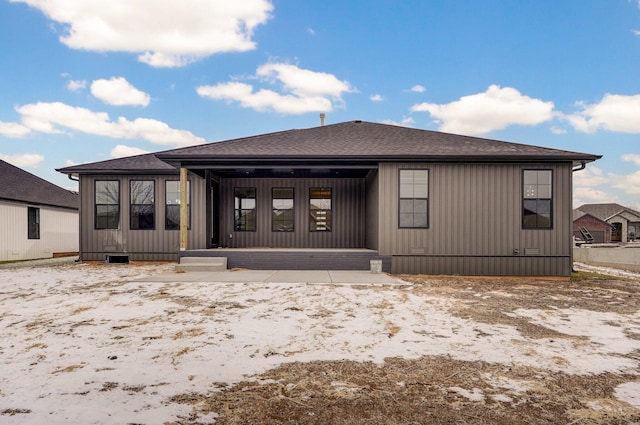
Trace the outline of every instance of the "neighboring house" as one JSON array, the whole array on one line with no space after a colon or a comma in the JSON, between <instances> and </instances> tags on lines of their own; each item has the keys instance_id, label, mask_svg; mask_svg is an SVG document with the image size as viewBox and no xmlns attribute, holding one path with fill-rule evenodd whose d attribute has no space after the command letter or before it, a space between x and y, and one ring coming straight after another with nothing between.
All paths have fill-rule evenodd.
<instances>
[{"instance_id":1,"label":"neighboring house","mask_svg":"<svg viewBox=\"0 0 640 425\"><path fill-rule=\"evenodd\" d=\"M640 212L634 210L615 203L608 203L604 204L587 204L580 206L577 210L581 212L592 216L611 225L609 242L631 242L636 240L640 240Z\"/></svg>"},{"instance_id":2,"label":"neighboring house","mask_svg":"<svg viewBox=\"0 0 640 425\"><path fill-rule=\"evenodd\" d=\"M0 176L2 180L0 187L0 261L47 258L59 253L76 253L79 248L79 197L77 193L66 190L12 165L0 160Z\"/></svg>"},{"instance_id":3,"label":"neighboring house","mask_svg":"<svg viewBox=\"0 0 640 425\"><path fill-rule=\"evenodd\" d=\"M611 243L612 230L613 226L605 221L577 209L573 211L573 235L578 239L580 239L588 243ZM592 239L588 240L590 236Z\"/></svg>"},{"instance_id":4,"label":"neighboring house","mask_svg":"<svg viewBox=\"0 0 640 425\"><path fill-rule=\"evenodd\" d=\"M325 268L369 268L368 258L382 258L384 270L399 273L486 275L570 275L572 266L572 173L601 156L360 121L278 132L137 156L62 168L57 171L79 178L81 202L81 260L104 260L107 255L126 254L133 260L174 260L187 255L228 257L230 267L282 269ZM188 244L182 247L179 215L188 213ZM188 182L186 206L180 203L180 175Z\"/></svg>"}]
</instances>

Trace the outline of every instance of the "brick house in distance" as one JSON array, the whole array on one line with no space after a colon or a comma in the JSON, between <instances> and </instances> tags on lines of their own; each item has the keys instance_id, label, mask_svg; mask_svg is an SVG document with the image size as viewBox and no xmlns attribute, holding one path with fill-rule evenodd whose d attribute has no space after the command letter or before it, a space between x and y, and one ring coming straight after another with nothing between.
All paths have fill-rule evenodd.
<instances>
[{"instance_id":1,"label":"brick house in distance","mask_svg":"<svg viewBox=\"0 0 640 425\"><path fill-rule=\"evenodd\" d=\"M609 224L609 237L604 236L602 243L620 243L632 242L640 239L640 212L639 212L616 203L606 203L604 204L586 204L579 207L574 213L574 219L573 230L575 236L581 225L586 228L595 236L594 232L598 233L603 232L608 233L602 223ZM582 216L578 216L576 224L576 212L584 214ZM592 218L585 218L585 214Z\"/></svg>"}]
</instances>

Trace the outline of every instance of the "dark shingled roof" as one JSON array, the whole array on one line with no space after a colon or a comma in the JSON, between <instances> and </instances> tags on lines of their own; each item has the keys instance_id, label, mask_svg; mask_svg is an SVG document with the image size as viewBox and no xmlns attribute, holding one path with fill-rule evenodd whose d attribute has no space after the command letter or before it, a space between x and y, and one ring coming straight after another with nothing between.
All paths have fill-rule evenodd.
<instances>
[{"instance_id":1,"label":"dark shingled roof","mask_svg":"<svg viewBox=\"0 0 640 425\"><path fill-rule=\"evenodd\" d=\"M182 161L189 164L204 163L212 164L231 161L345 161L418 161L422 160L453 161L571 161L577 164L596 160L601 156L520 144L405 127L359 121L351 121L336 124L303 129L296 129L170 150L154 154L157 158L176 165ZM111 169L126 170L158 165L144 156L69 167L58 170L65 173L78 173Z\"/></svg>"},{"instance_id":2,"label":"dark shingled roof","mask_svg":"<svg viewBox=\"0 0 640 425\"><path fill-rule=\"evenodd\" d=\"M0 160L0 174L2 181L0 188L0 199L40 205L44 205L75 209L79 209L79 197L77 193L64 189L6 162Z\"/></svg>"}]
</instances>

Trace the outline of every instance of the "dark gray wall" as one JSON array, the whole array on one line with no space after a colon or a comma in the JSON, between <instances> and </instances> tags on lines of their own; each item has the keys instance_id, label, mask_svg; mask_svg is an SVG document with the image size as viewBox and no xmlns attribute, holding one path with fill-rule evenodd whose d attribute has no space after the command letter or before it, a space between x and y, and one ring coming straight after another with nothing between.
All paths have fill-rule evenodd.
<instances>
[{"instance_id":1,"label":"dark gray wall","mask_svg":"<svg viewBox=\"0 0 640 425\"><path fill-rule=\"evenodd\" d=\"M240 178L240 179L221 179L221 201L220 218L221 246L230 248L261 247L294 248L363 248L365 244L365 182L363 178L329 178L323 179L305 178L299 179L279 178ZM295 232L272 232L271 213L271 189L275 187L293 187L295 203ZM257 228L256 232L234 231L233 226L234 191L235 187L255 187L257 191ZM309 188L326 187L332 188L332 232L309 232Z\"/></svg>"},{"instance_id":2,"label":"dark gray wall","mask_svg":"<svg viewBox=\"0 0 640 425\"><path fill-rule=\"evenodd\" d=\"M381 255L393 255L393 271L397 273L539 275L571 275L572 168L570 163L556 164L397 164L380 164L379 173L381 195L378 248ZM398 229L398 172L400 168L429 168L429 229ZM553 169L553 229L522 230L522 169Z\"/></svg>"},{"instance_id":3,"label":"dark gray wall","mask_svg":"<svg viewBox=\"0 0 640 425\"><path fill-rule=\"evenodd\" d=\"M80 222L80 252L81 260L105 260L106 254L129 254L131 260L177 260L179 249L179 230L165 230L165 180L179 180L179 174L166 176L150 175L125 175L115 176L101 175L81 177L79 187L81 193ZM130 230L129 223L129 180L155 180L155 230ZM120 180L120 229L94 230L94 180ZM206 248L206 235L204 230L205 216L205 180L190 172L189 177L191 188L191 229L188 234L190 248Z\"/></svg>"},{"instance_id":4,"label":"dark gray wall","mask_svg":"<svg viewBox=\"0 0 640 425\"><path fill-rule=\"evenodd\" d=\"M366 218L365 240L366 248L377 250L378 248L379 230L379 213L380 195L379 186L378 169L370 171L365 180L366 188L366 206L365 210Z\"/></svg>"}]
</instances>

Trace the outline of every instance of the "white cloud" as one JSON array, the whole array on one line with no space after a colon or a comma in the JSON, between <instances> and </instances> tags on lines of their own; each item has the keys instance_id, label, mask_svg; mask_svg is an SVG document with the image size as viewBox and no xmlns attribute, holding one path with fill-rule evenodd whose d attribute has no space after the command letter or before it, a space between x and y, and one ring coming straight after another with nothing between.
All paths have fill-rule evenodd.
<instances>
[{"instance_id":1,"label":"white cloud","mask_svg":"<svg viewBox=\"0 0 640 425\"><path fill-rule=\"evenodd\" d=\"M307 28L307 33L313 36L315 36L316 33L314 29L312 28Z\"/></svg>"},{"instance_id":2,"label":"white cloud","mask_svg":"<svg viewBox=\"0 0 640 425\"><path fill-rule=\"evenodd\" d=\"M640 36L640 30L632 30L632 32L636 35Z\"/></svg>"},{"instance_id":3,"label":"white cloud","mask_svg":"<svg viewBox=\"0 0 640 425\"><path fill-rule=\"evenodd\" d=\"M420 85L414 85L410 90L410 91L420 93L422 93L426 91L426 89L424 86Z\"/></svg>"},{"instance_id":4,"label":"white cloud","mask_svg":"<svg viewBox=\"0 0 640 425\"><path fill-rule=\"evenodd\" d=\"M375 94L371 96L370 97L369 99L374 102L379 102L384 100L384 98L379 94Z\"/></svg>"},{"instance_id":5,"label":"white cloud","mask_svg":"<svg viewBox=\"0 0 640 425\"><path fill-rule=\"evenodd\" d=\"M301 114L309 112L331 112L334 106L340 106L344 104L342 94L356 91L348 82L340 80L331 74L312 71L300 68L294 65L271 63L259 67L256 72L256 77L272 85L277 84L281 85L281 92L268 89L259 89L255 91L252 85L240 82L232 82L222 83L212 86L199 86L196 90L200 96L216 100L237 101L244 107L260 111L267 111L271 110L286 114Z\"/></svg>"},{"instance_id":6,"label":"white cloud","mask_svg":"<svg viewBox=\"0 0 640 425\"><path fill-rule=\"evenodd\" d=\"M76 92L82 89L86 88L86 80L72 80L66 85L67 89L73 92Z\"/></svg>"},{"instance_id":7,"label":"white cloud","mask_svg":"<svg viewBox=\"0 0 640 425\"><path fill-rule=\"evenodd\" d=\"M46 133L57 134L63 133L65 128L89 134L114 138L129 139L141 138L155 144L171 146L189 146L204 143L204 139L194 135L189 131L170 128L166 123L152 119L138 118L132 121L121 116L113 122L106 112L94 112L86 108L74 107L59 102L49 103L40 102L33 104L29 104L17 107L16 111L22 115L22 121L24 125L35 131Z\"/></svg>"},{"instance_id":8,"label":"white cloud","mask_svg":"<svg viewBox=\"0 0 640 425\"><path fill-rule=\"evenodd\" d=\"M138 155L146 154L150 152L139 148L123 145L116 145L111 151L111 157L115 158L119 158Z\"/></svg>"},{"instance_id":9,"label":"white cloud","mask_svg":"<svg viewBox=\"0 0 640 425\"><path fill-rule=\"evenodd\" d=\"M31 132L29 128L14 122L6 122L0 121L0 136L12 138L20 138L25 136Z\"/></svg>"},{"instance_id":10,"label":"white cloud","mask_svg":"<svg viewBox=\"0 0 640 425\"><path fill-rule=\"evenodd\" d=\"M640 154L623 154L621 158L625 161L634 163L638 166L640 166Z\"/></svg>"},{"instance_id":11,"label":"white cloud","mask_svg":"<svg viewBox=\"0 0 640 425\"><path fill-rule=\"evenodd\" d=\"M546 102L523 95L518 90L508 87L502 88L496 85L491 85L485 92L463 97L456 101L446 104L421 103L411 107L411 112L428 112L440 124L439 128L441 131L471 135L481 135L513 125L536 125L553 119L554 102Z\"/></svg>"},{"instance_id":12,"label":"white cloud","mask_svg":"<svg viewBox=\"0 0 640 425\"><path fill-rule=\"evenodd\" d=\"M616 197L604 191L593 188L585 187L579 187L574 189L573 196L573 204L574 208L578 207L585 204L598 203L612 203L618 201Z\"/></svg>"},{"instance_id":13,"label":"white cloud","mask_svg":"<svg viewBox=\"0 0 640 425\"><path fill-rule=\"evenodd\" d=\"M614 187L621 190L625 193L632 196L636 197L640 196L640 170L633 173L626 175L617 175L613 174L611 175L612 185Z\"/></svg>"},{"instance_id":14,"label":"white cloud","mask_svg":"<svg viewBox=\"0 0 640 425\"><path fill-rule=\"evenodd\" d=\"M50 19L62 25L64 33L59 40L70 48L102 52L107 51L139 53L140 61L156 67L172 67L183 66L196 60L216 53L255 50L255 43L252 39L255 28L270 18L273 6L269 0L245 0L241 1L211 0L158 1L154 0L84 0L80 1L66 0L10 0L25 3L38 9Z\"/></svg>"},{"instance_id":15,"label":"white cloud","mask_svg":"<svg viewBox=\"0 0 640 425\"><path fill-rule=\"evenodd\" d=\"M409 127L413 127L413 124L415 124L415 120L411 117L403 117L403 118L400 122L388 119L382 121L383 124L395 125L400 126Z\"/></svg>"},{"instance_id":16,"label":"white cloud","mask_svg":"<svg viewBox=\"0 0 640 425\"><path fill-rule=\"evenodd\" d=\"M601 129L618 132L633 133L640 133L640 95L613 95L607 93L600 102L590 105L583 102L578 102L577 106L583 110L576 113L562 116L578 131L589 133L593 133Z\"/></svg>"},{"instance_id":17,"label":"white cloud","mask_svg":"<svg viewBox=\"0 0 640 425\"><path fill-rule=\"evenodd\" d=\"M109 80L101 79L93 81L91 85L91 94L105 103L112 105L122 106L123 105L148 106L151 97L146 93L137 89L132 85L123 77L113 77Z\"/></svg>"},{"instance_id":18,"label":"white cloud","mask_svg":"<svg viewBox=\"0 0 640 425\"><path fill-rule=\"evenodd\" d=\"M551 132L554 134L561 135L561 134L565 134L568 132L564 129L556 126L552 126L551 128Z\"/></svg>"},{"instance_id":19,"label":"white cloud","mask_svg":"<svg viewBox=\"0 0 640 425\"><path fill-rule=\"evenodd\" d=\"M20 154L10 155L0 154L0 159L13 165L19 167L37 168L40 163L46 158L40 154L30 153L24 153Z\"/></svg>"},{"instance_id":20,"label":"white cloud","mask_svg":"<svg viewBox=\"0 0 640 425\"><path fill-rule=\"evenodd\" d=\"M608 183L610 180L603 172L601 169L593 165L588 165L586 169L578 171L573 174L573 182L575 187L594 187L602 185Z\"/></svg>"}]
</instances>

